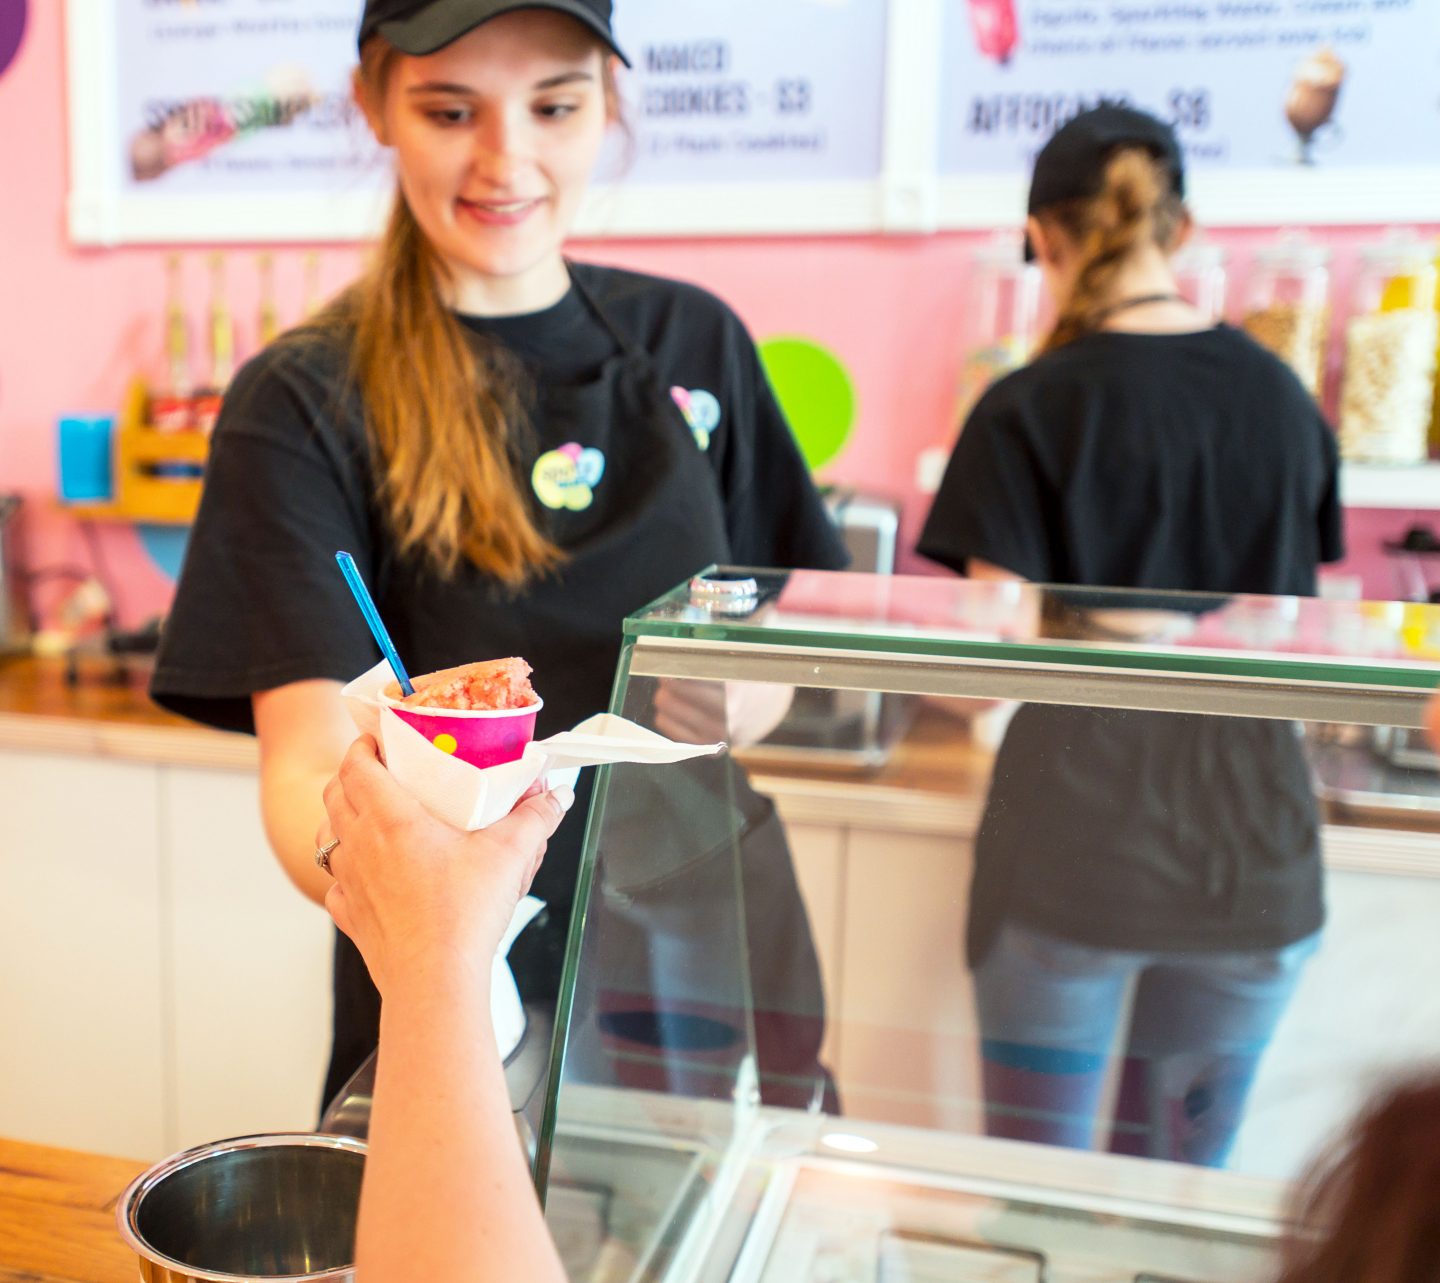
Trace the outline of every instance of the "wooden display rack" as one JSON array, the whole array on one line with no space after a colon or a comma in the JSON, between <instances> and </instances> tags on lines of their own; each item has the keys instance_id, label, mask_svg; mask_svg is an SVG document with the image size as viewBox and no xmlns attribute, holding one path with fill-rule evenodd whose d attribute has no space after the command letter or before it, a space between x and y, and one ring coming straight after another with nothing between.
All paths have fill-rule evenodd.
<instances>
[{"instance_id":1,"label":"wooden display rack","mask_svg":"<svg viewBox=\"0 0 1440 1283\"><path fill-rule=\"evenodd\" d=\"M82 519L128 521L161 524L190 524L197 513L203 482L201 478L157 475L157 469L175 465L204 467L209 455L209 434L193 429L162 432L148 422L149 394L143 381L136 380L129 386L113 440L113 501L108 503L66 505L65 510Z\"/></svg>"}]
</instances>

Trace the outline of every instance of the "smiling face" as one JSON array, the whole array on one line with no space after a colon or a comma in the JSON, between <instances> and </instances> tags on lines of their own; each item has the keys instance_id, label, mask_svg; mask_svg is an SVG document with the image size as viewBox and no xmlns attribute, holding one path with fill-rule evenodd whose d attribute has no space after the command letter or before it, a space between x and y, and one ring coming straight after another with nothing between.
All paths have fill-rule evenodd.
<instances>
[{"instance_id":1,"label":"smiling face","mask_svg":"<svg viewBox=\"0 0 1440 1283\"><path fill-rule=\"evenodd\" d=\"M490 20L431 56L396 55L375 105L362 92L362 105L379 141L394 149L400 189L418 225L452 272L452 303L462 311L497 314L538 310L558 300L569 286L560 248L573 223L612 114L606 87L608 73L601 45L576 21L553 11L521 10Z\"/></svg>"}]
</instances>

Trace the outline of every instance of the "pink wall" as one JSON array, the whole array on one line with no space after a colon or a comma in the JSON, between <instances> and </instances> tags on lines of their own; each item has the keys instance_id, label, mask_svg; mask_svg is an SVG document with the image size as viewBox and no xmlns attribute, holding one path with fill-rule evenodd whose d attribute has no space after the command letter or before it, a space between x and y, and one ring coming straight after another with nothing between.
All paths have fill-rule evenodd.
<instances>
[{"instance_id":1,"label":"pink wall","mask_svg":"<svg viewBox=\"0 0 1440 1283\"><path fill-rule=\"evenodd\" d=\"M0 171L11 178L0 186L0 261L6 304L0 311L0 489L24 491L30 499L32 563L87 562L92 550L55 504L54 421L62 412L113 412L127 380L136 370L158 372L167 252L161 249L82 250L71 247L65 231L66 157L61 4L31 4L30 29L15 62L0 77ZM954 234L930 237L590 243L575 246L576 255L697 281L729 300L759 336L798 332L834 350L851 370L859 396L859 419L852 443L826 471L827 479L875 487L905 500L908 540L926 507L914 491L915 458L920 449L949 439L968 255L976 237ZM171 586L130 528L104 527L95 541L115 583L121 620L132 624L165 608ZM1403 529L1414 513L1352 513L1353 560L1371 596L1394 593L1389 568L1375 552L1380 539ZM257 280L253 249L229 250L229 293L245 351L253 347ZM275 251L277 288L284 320L293 320L299 310L305 249L289 246ZM1358 245L1375 234L1373 229L1334 229L1321 233L1336 251L1337 289L1343 295ZM321 247L322 284L331 291L354 272L360 254L353 246ZM186 276L198 337L208 287L203 251L186 248ZM1212 236L1230 250L1238 274L1263 232L1223 232Z\"/></svg>"}]
</instances>

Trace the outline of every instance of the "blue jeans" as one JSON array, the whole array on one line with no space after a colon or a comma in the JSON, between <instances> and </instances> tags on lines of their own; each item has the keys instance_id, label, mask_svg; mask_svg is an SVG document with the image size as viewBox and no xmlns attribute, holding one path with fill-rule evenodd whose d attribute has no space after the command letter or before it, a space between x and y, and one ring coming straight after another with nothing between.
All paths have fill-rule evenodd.
<instances>
[{"instance_id":1,"label":"blue jeans","mask_svg":"<svg viewBox=\"0 0 1440 1283\"><path fill-rule=\"evenodd\" d=\"M1078 944L1009 921L975 972L988 1134L1083 1149L1094 1147L1100 1102L1127 993L1133 991L1133 1002L1118 1052L1122 1060L1115 1112L1103 1145L1111 1151L1224 1167L1262 1054L1292 994L1304 964L1318 946L1318 935L1279 949L1227 952L1150 953L1107 950Z\"/></svg>"}]
</instances>

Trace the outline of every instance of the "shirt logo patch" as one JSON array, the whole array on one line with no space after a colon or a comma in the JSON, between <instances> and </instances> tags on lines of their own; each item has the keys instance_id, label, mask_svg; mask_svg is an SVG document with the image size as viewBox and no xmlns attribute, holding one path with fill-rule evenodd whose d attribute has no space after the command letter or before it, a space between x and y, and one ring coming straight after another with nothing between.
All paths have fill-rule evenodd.
<instances>
[{"instance_id":1,"label":"shirt logo patch","mask_svg":"<svg viewBox=\"0 0 1440 1283\"><path fill-rule=\"evenodd\" d=\"M717 398L711 393L703 389L689 390L679 386L670 388L671 395L690 428L699 449L703 451L708 449L712 434L721 421L721 408Z\"/></svg>"},{"instance_id":2,"label":"shirt logo patch","mask_svg":"<svg viewBox=\"0 0 1440 1283\"><path fill-rule=\"evenodd\" d=\"M532 486L540 502L549 508L580 511L589 507L594 499L594 489L599 483L605 471L605 458L600 450L572 442L542 454L536 461L532 471Z\"/></svg>"}]
</instances>

